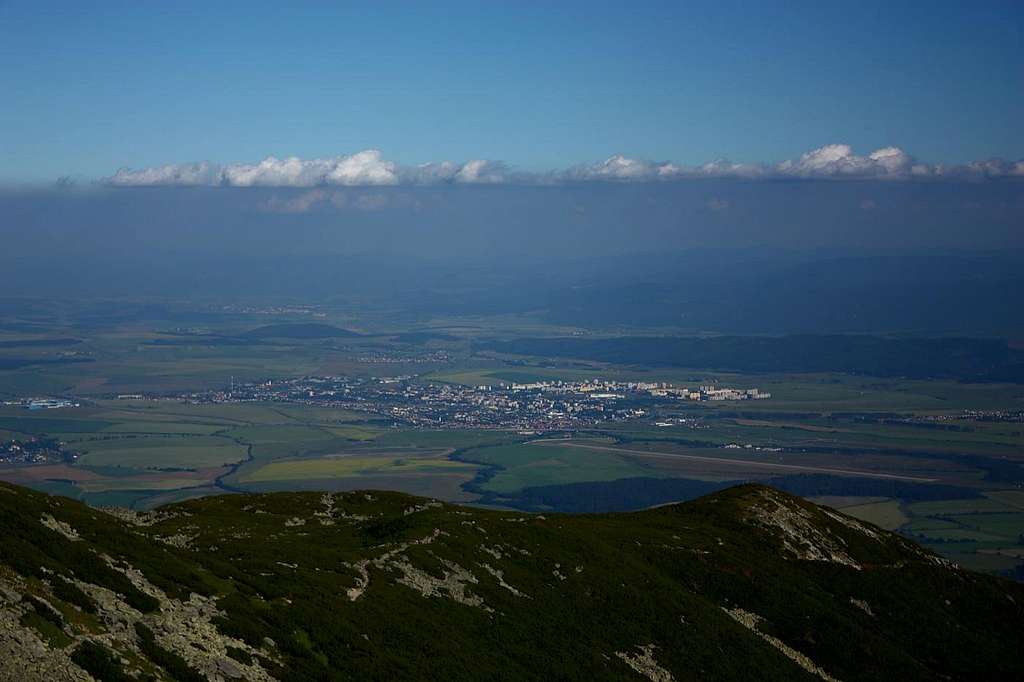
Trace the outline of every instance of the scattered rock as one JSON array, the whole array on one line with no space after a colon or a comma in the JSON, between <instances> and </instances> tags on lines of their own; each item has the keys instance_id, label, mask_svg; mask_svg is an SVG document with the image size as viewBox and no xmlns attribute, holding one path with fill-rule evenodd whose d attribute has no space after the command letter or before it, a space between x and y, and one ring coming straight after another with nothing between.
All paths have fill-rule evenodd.
<instances>
[{"instance_id":1,"label":"scattered rock","mask_svg":"<svg viewBox=\"0 0 1024 682\"><path fill-rule=\"evenodd\" d=\"M416 590L426 597L447 597L458 603L470 606L480 607L489 612L494 611L484 604L482 598L467 591L467 584L478 584L478 580L471 572L452 561L445 559L440 559L444 569L442 578L437 578L412 565L407 557L403 556L390 563L389 567L404 574L396 581Z\"/></svg>"},{"instance_id":2,"label":"scattered rock","mask_svg":"<svg viewBox=\"0 0 1024 682\"><path fill-rule=\"evenodd\" d=\"M198 536L198 534L190 535L180 533L167 536L154 536L154 539L167 545L181 549L192 549L192 543Z\"/></svg>"},{"instance_id":3,"label":"scattered rock","mask_svg":"<svg viewBox=\"0 0 1024 682\"><path fill-rule=\"evenodd\" d=\"M857 599L850 597L850 603L858 608L862 610L869 615L873 617L875 615L867 602L863 600Z\"/></svg>"},{"instance_id":4,"label":"scattered rock","mask_svg":"<svg viewBox=\"0 0 1024 682\"><path fill-rule=\"evenodd\" d=\"M881 543L882 539L878 533L856 519L840 513L832 511L822 506L820 510L830 518L853 530L855 530Z\"/></svg>"},{"instance_id":5,"label":"scattered rock","mask_svg":"<svg viewBox=\"0 0 1024 682\"><path fill-rule=\"evenodd\" d=\"M20 619L23 612L19 607L0 607L0 682L51 682L55 681L90 682L94 679L70 660L69 651L51 648L41 640L33 629L20 624Z\"/></svg>"},{"instance_id":6,"label":"scattered rock","mask_svg":"<svg viewBox=\"0 0 1024 682\"><path fill-rule=\"evenodd\" d=\"M502 588L506 589L516 596L524 598L530 598L530 597L507 583L504 579L503 575L504 575L503 571L496 569L485 562L481 564L478 564L494 577Z\"/></svg>"},{"instance_id":7,"label":"scattered rock","mask_svg":"<svg viewBox=\"0 0 1024 682\"><path fill-rule=\"evenodd\" d=\"M829 562L843 564L860 570L861 566L831 537L817 527L810 512L772 491L766 489L759 491L761 500L749 507L745 520L749 523L778 531L782 536L784 549L798 559Z\"/></svg>"},{"instance_id":8,"label":"scattered rock","mask_svg":"<svg viewBox=\"0 0 1024 682\"><path fill-rule=\"evenodd\" d=\"M675 679L671 673L656 662L653 656L655 648L654 644L638 645L639 653L632 654L625 652L616 652L616 656L621 659L631 668L639 674L654 682L674 682Z\"/></svg>"},{"instance_id":9,"label":"scattered rock","mask_svg":"<svg viewBox=\"0 0 1024 682\"><path fill-rule=\"evenodd\" d=\"M111 516L115 517L134 526L145 527L168 520L183 516L191 516L190 512L160 510L145 512L141 512L119 507L102 507L100 510Z\"/></svg>"},{"instance_id":10,"label":"scattered rock","mask_svg":"<svg viewBox=\"0 0 1024 682\"><path fill-rule=\"evenodd\" d=\"M441 507L443 504L435 500L430 500L432 501L406 508L403 512L403 515L406 516L433 508Z\"/></svg>"},{"instance_id":11,"label":"scattered rock","mask_svg":"<svg viewBox=\"0 0 1024 682\"><path fill-rule=\"evenodd\" d=\"M498 547L491 548L481 544L480 548L482 551L492 556L496 559L500 560L503 555Z\"/></svg>"},{"instance_id":12,"label":"scattered rock","mask_svg":"<svg viewBox=\"0 0 1024 682\"><path fill-rule=\"evenodd\" d=\"M755 614L739 608L729 609L722 607L725 612L736 621L770 644L805 670L816 675L827 682L839 682L803 654L787 645L779 639L771 635L759 631L757 627L762 618Z\"/></svg>"},{"instance_id":13,"label":"scattered rock","mask_svg":"<svg viewBox=\"0 0 1024 682\"><path fill-rule=\"evenodd\" d=\"M347 590L347 595L351 601L356 601L365 591L369 584L369 567L375 567L381 569L386 568L391 561L412 546L429 544L435 541L441 534L440 529L434 529L432 534L419 540L401 544L395 548L374 559L364 559L352 564L344 564L357 571L356 586Z\"/></svg>"},{"instance_id":14,"label":"scattered rock","mask_svg":"<svg viewBox=\"0 0 1024 682\"><path fill-rule=\"evenodd\" d=\"M50 529L62 535L66 538L72 541L78 541L81 539L77 531L67 523L56 519L48 513L43 513L40 519L40 523Z\"/></svg>"}]
</instances>

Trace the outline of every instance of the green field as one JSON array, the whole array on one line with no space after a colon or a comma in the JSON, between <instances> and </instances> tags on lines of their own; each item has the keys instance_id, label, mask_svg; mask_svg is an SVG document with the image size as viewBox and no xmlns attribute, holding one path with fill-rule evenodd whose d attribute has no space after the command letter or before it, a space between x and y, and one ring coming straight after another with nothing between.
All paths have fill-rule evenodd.
<instances>
[{"instance_id":1,"label":"green field","mask_svg":"<svg viewBox=\"0 0 1024 682\"><path fill-rule=\"evenodd\" d=\"M955 414L965 410L1018 410L1024 408L1024 386L842 375L721 372L703 368L653 367L475 353L473 343L496 338L567 336L577 328L550 324L534 314L397 319L393 312L346 304L323 306L324 321L367 336L342 339L277 339L253 345L217 345L208 338L189 339L173 329L192 326L213 334L233 335L271 323L309 322L308 316L241 312L156 323L143 320L83 321L75 305L41 301L29 319L5 320L50 326L45 335L83 340L72 348L92 361L0 371L0 398L66 394L82 401L80 408L33 412L14 406L0 406L0 439L55 436L81 455L77 463L4 474L19 483L86 500L142 506L228 490L312 488L330 485L390 487L464 501L499 496L508 501L525 488L636 479L759 480L779 474L832 469L926 480L985 494L978 499L904 500L887 493L835 504L851 514L905 533L962 562L1005 569L1024 529L1024 497L1005 466L1024 461L1024 424L957 420L937 425L898 423L903 418ZM600 378L695 385L713 383L772 392L772 400L697 404L681 401L657 405L643 419L580 429L573 444L612 449L525 444L537 436L489 430L432 431L393 427L391 420L346 410L289 404L192 404L176 399L113 399L117 394L145 392L154 396L225 387L232 381L263 380L319 374L371 377L415 375L424 380L472 385ZM388 336L409 331L443 333L452 337L428 342L450 354L449 361L375 363L364 359L379 353L410 354L421 346L390 342ZM597 338L621 335L621 329L589 329ZM686 423L656 428L654 421L684 419ZM632 334L664 334L665 329L643 329ZM18 339L19 333L0 331L0 339ZM785 464L793 469L771 469L767 463ZM783 452L759 451L755 448L783 448Z\"/></svg>"},{"instance_id":2,"label":"green field","mask_svg":"<svg viewBox=\"0 0 1024 682\"><path fill-rule=\"evenodd\" d=\"M516 444L467 450L462 456L467 461L497 466L501 469L483 485L484 489L497 493L505 493L519 490L525 487L618 479L651 474L645 467L631 463L616 455L576 448Z\"/></svg>"},{"instance_id":3,"label":"green field","mask_svg":"<svg viewBox=\"0 0 1024 682\"><path fill-rule=\"evenodd\" d=\"M205 437L189 438L139 438L127 440L101 441L86 441L74 443L83 453L78 460L81 465L102 466L114 466L143 469L185 468L190 469L216 467L241 461L246 455L246 447L228 440Z\"/></svg>"}]
</instances>

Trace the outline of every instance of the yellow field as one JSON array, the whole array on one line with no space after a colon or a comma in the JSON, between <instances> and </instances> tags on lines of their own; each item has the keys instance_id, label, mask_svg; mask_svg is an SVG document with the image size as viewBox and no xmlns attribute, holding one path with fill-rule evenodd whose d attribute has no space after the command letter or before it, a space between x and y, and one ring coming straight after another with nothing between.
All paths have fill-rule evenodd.
<instances>
[{"instance_id":1,"label":"yellow field","mask_svg":"<svg viewBox=\"0 0 1024 682\"><path fill-rule=\"evenodd\" d=\"M240 483L254 483L274 481L354 477L357 476L391 476L412 473L468 472L476 469L474 465L450 460L439 457L402 457L377 455L379 456L331 456L314 459L275 461L241 476Z\"/></svg>"},{"instance_id":2,"label":"yellow field","mask_svg":"<svg viewBox=\"0 0 1024 682\"><path fill-rule=\"evenodd\" d=\"M350 426L328 427L322 427L327 431L336 436L351 440L366 441L375 439L381 434L381 430L355 425Z\"/></svg>"},{"instance_id":3,"label":"yellow field","mask_svg":"<svg viewBox=\"0 0 1024 682\"><path fill-rule=\"evenodd\" d=\"M853 506L864 505L872 503L885 501L890 498L874 496L815 496L806 498L810 501L816 504L828 506L840 510Z\"/></svg>"},{"instance_id":4,"label":"yellow field","mask_svg":"<svg viewBox=\"0 0 1024 682\"><path fill-rule=\"evenodd\" d=\"M851 506L843 508L842 512L849 515L874 524L887 530L894 530L906 524L910 519L904 514L896 500L887 501Z\"/></svg>"}]
</instances>

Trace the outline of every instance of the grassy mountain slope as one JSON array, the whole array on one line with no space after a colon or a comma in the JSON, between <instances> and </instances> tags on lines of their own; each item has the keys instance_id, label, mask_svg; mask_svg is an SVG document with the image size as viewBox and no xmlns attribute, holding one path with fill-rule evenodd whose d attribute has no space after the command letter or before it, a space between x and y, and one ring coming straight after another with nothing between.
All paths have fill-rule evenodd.
<instances>
[{"instance_id":1,"label":"grassy mountain slope","mask_svg":"<svg viewBox=\"0 0 1024 682\"><path fill-rule=\"evenodd\" d=\"M0 483L0 680L65 679L178 679L330 680L339 679L779 679L1019 679L1024 673L1024 586L960 570L902 538L764 486L743 485L687 503L627 514L534 516L459 507L394 493L284 494L214 497L177 504L146 515L92 509L71 501Z\"/></svg>"}]
</instances>

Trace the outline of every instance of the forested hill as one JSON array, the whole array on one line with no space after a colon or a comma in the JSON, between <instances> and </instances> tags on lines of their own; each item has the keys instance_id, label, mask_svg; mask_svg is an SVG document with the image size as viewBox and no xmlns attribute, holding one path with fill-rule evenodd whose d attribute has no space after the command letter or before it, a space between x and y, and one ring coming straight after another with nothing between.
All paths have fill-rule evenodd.
<instances>
[{"instance_id":1,"label":"forested hill","mask_svg":"<svg viewBox=\"0 0 1024 682\"><path fill-rule=\"evenodd\" d=\"M468 508L386 492L298 493L204 498L145 513L94 510L72 501L0 483L0 680L346 680L399 679L844 680L1023 679L1024 585L963 571L898 536L767 487L746 484L688 502L634 513L591 515L535 515Z\"/></svg>"}]
</instances>

